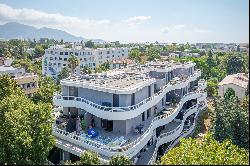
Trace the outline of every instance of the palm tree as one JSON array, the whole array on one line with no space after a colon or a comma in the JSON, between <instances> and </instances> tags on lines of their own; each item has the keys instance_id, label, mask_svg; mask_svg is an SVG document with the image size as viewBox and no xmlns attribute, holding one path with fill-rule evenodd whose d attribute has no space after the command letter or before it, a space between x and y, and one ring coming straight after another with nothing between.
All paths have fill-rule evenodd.
<instances>
[{"instance_id":1,"label":"palm tree","mask_svg":"<svg viewBox=\"0 0 250 166\"><path fill-rule=\"evenodd\" d=\"M76 56L72 54L71 55L68 60L69 64L69 66L71 69L71 73L74 74L75 67L76 68L79 64L79 62L77 56Z\"/></svg>"}]
</instances>

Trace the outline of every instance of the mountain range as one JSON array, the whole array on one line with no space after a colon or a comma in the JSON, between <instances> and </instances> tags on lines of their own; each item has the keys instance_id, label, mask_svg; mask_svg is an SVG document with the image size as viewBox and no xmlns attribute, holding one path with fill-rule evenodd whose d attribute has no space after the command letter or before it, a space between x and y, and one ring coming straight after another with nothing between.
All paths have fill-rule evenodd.
<instances>
[{"instance_id":1,"label":"mountain range","mask_svg":"<svg viewBox=\"0 0 250 166\"><path fill-rule=\"evenodd\" d=\"M4 40L15 39L21 39L19 38L28 39L34 39L47 38L52 39L59 40L63 39L64 41L71 42L92 40L94 42L101 43L105 42L104 40L100 39L87 39L82 37L76 36L73 35L67 32L61 30L44 27L40 28L38 28L31 26L15 22L10 22L0 26L0 39Z\"/></svg>"}]
</instances>

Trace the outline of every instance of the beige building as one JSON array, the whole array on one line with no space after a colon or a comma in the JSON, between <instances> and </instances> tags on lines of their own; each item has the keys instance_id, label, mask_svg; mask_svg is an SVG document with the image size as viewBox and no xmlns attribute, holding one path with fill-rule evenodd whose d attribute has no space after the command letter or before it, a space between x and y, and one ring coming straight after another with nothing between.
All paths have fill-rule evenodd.
<instances>
[{"instance_id":1,"label":"beige building","mask_svg":"<svg viewBox=\"0 0 250 166\"><path fill-rule=\"evenodd\" d=\"M35 93L38 89L38 76L33 74L23 74L25 75L18 76L14 78L17 81L20 86L24 91L25 95L30 96L32 96L34 92Z\"/></svg>"},{"instance_id":2,"label":"beige building","mask_svg":"<svg viewBox=\"0 0 250 166\"><path fill-rule=\"evenodd\" d=\"M245 97L246 92L249 80L249 74L241 73L237 73L239 74L234 74L226 76L219 84L219 88L218 93L219 96L223 97L226 92L226 91L228 88L232 88L235 92L235 95L239 97L241 99Z\"/></svg>"},{"instance_id":3,"label":"beige building","mask_svg":"<svg viewBox=\"0 0 250 166\"><path fill-rule=\"evenodd\" d=\"M4 60L4 65L1 65L0 68L0 74L8 74L15 80L16 80L19 85L23 90L24 92L27 96L32 96L34 92L36 92L38 89L38 79L39 81L38 75L37 75L30 73L26 73L24 68L15 68L11 66L12 60L9 59L5 60L7 59Z\"/></svg>"}]
</instances>

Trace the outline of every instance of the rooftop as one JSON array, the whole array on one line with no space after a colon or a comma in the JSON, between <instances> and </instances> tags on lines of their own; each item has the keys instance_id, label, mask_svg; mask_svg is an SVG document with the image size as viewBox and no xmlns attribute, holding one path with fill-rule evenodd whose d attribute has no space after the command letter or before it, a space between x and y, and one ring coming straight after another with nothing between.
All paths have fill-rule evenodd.
<instances>
[{"instance_id":1,"label":"rooftop","mask_svg":"<svg viewBox=\"0 0 250 166\"><path fill-rule=\"evenodd\" d=\"M193 65L193 63L178 63L171 61L164 61L162 62L151 62L143 65L135 64L127 65L127 67L125 67L117 69L110 70L106 72L93 74L87 75L89 74L83 74L78 76L74 75L63 80L62 79L62 83L70 83L79 84L83 86L86 86L86 88L91 87L96 87L104 89L108 89L131 90L131 88L137 88L142 86L140 85L147 85L152 83L155 82L155 78L151 77L150 76L150 71L159 71L171 69L171 68L179 66L180 67L184 67L188 65Z\"/></svg>"},{"instance_id":2,"label":"rooftop","mask_svg":"<svg viewBox=\"0 0 250 166\"><path fill-rule=\"evenodd\" d=\"M249 80L249 74L241 73L236 73L238 74L234 74L226 76L219 84L219 85L234 84L239 86L243 88L247 88Z\"/></svg>"},{"instance_id":3,"label":"rooftop","mask_svg":"<svg viewBox=\"0 0 250 166\"><path fill-rule=\"evenodd\" d=\"M23 68L15 68L11 66L6 66L2 65L4 66L0 66L0 72L5 72L19 70Z\"/></svg>"}]
</instances>

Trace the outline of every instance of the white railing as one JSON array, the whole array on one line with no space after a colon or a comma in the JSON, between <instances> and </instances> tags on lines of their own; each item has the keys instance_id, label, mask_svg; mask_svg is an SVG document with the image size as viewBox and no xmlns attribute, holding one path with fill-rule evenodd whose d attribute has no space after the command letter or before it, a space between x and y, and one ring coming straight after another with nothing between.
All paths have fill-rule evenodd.
<instances>
[{"instance_id":1,"label":"white railing","mask_svg":"<svg viewBox=\"0 0 250 166\"><path fill-rule=\"evenodd\" d=\"M198 104L198 111L195 116L194 119L195 119L193 125L188 129L188 133L187 131L186 133L182 131L180 135L181 136L179 136L169 144L168 148L165 151L165 153L169 151L172 148L179 142L180 138L188 136L194 129L196 124L196 120L199 114L199 112L207 106L205 102L204 105L202 105ZM163 144L158 144L157 145L153 154L148 164L148 165L152 165L155 161L157 156L158 147ZM159 143L159 140L162 138L168 136L166 135L170 135L170 133L175 133L172 131L176 131L181 127L181 123L177 128L173 130L166 133L161 134L158 138L157 141L157 143ZM184 116L191 110L197 106L196 104L195 106L193 106L187 110L184 114ZM183 124L185 122L184 118L183 120Z\"/></svg>"},{"instance_id":2,"label":"white railing","mask_svg":"<svg viewBox=\"0 0 250 166\"><path fill-rule=\"evenodd\" d=\"M176 83L172 84L170 82L166 85L158 92L156 93L152 96L145 99L137 104L131 106L125 107L109 107L100 105L86 99L81 97L69 96L63 96L59 94L55 94L55 95L53 98L56 100L71 100L75 101L82 102L93 108L94 108L105 111L114 112L120 112L129 111L133 110L138 109L142 106L151 101L157 98L162 94L164 93L165 95L168 91L166 90L171 87L175 86L179 88L178 85L184 82L189 82L195 78L199 77L200 75L200 70L197 70L193 75L189 77L189 79L182 81L176 81Z\"/></svg>"},{"instance_id":3,"label":"white railing","mask_svg":"<svg viewBox=\"0 0 250 166\"><path fill-rule=\"evenodd\" d=\"M90 139L81 137L77 135L64 131L55 127L53 129L53 134L58 137L60 138L84 147L90 149L96 148L95 149L100 153L111 157L115 153L121 153L121 152L125 153L128 157L132 158L140 149L141 148L134 148L138 146L138 145L143 146L148 142L152 135L154 129L162 125L160 120L165 120L169 118L171 116L173 120L176 117L172 115L177 115L178 113L181 109L184 103L188 100L190 100L191 96L195 95L194 97L198 98L197 97L196 95L201 96L203 95L200 93L191 92L191 93L184 95L181 101L177 106L176 108L172 110L167 114L161 115L156 117L152 120L150 125L148 129L138 138L134 141L128 144L121 147L111 147L107 145L105 145L99 142L94 141ZM166 122L168 121L164 121L162 122ZM171 132L174 133L174 131Z\"/></svg>"}]
</instances>

